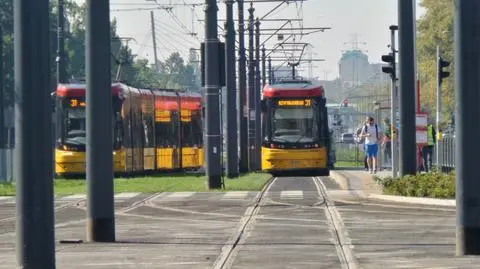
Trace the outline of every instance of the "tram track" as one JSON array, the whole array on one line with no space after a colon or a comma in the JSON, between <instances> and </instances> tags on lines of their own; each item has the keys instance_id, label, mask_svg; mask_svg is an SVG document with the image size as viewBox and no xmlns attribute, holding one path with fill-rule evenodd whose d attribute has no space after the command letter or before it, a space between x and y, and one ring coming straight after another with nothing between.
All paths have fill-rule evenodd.
<instances>
[{"instance_id":1,"label":"tram track","mask_svg":"<svg viewBox=\"0 0 480 269\"><path fill-rule=\"evenodd\" d=\"M257 196L254 204L248 207L240 221L240 225L227 242L222 248L221 252L217 259L214 263L212 267L214 269L221 269L228 268L228 265L233 262L234 258L234 252L238 249L238 245L241 240L244 236L245 232L252 226L256 216L257 216L260 209L265 202L265 196L277 180L278 178L275 177L267 184Z\"/></svg>"},{"instance_id":2,"label":"tram track","mask_svg":"<svg viewBox=\"0 0 480 269\"><path fill-rule=\"evenodd\" d=\"M327 218L329 227L332 232L337 255L340 261L341 265L343 269L358 269L359 267L358 262L355 257L350 247L352 246L351 240L347 234L341 217L332 200L330 200L328 195L326 186L319 177L313 177L313 180L316 186L319 195L323 197L325 201L324 205L325 215Z\"/></svg>"},{"instance_id":3,"label":"tram track","mask_svg":"<svg viewBox=\"0 0 480 269\"><path fill-rule=\"evenodd\" d=\"M149 201L154 199L160 196L164 195L164 193L155 193L144 198L129 205L119 208L115 210L115 214L122 214L140 207L144 205ZM86 210L87 208L84 204L86 201L86 199L79 199L62 205L55 208L55 212L59 211L59 210L68 208L69 207L73 207ZM58 223L54 224L55 229L69 226L70 225L78 224L86 222L88 220L85 218L78 220L71 220ZM16 231L12 231L14 232L1 233L0 238L8 236L15 235ZM12 221L16 219L16 217L10 217L8 218L0 219L0 223L5 222Z\"/></svg>"}]
</instances>

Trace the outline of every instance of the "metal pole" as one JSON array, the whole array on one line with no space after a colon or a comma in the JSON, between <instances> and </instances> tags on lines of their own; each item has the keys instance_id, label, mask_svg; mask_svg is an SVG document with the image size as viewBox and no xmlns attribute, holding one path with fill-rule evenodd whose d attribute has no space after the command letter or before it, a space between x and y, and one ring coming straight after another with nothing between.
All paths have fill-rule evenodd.
<instances>
[{"instance_id":1,"label":"metal pole","mask_svg":"<svg viewBox=\"0 0 480 269\"><path fill-rule=\"evenodd\" d=\"M417 163L416 142L416 129L415 120L416 116L415 109L415 91L416 87L415 82L414 36L414 15L413 0L398 1L399 5L399 47L400 55L399 59L400 77L400 101L399 105L400 111L400 156L401 160L400 165L400 176L416 174Z\"/></svg>"},{"instance_id":2,"label":"metal pole","mask_svg":"<svg viewBox=\"0 0 480 269\"><path fill-rule=\"evenodd\" d=\"M152 35L153 47L155 66L156 72L158 72L160 71L158 59L157 50L156 36L155 29L154 11L150 11L151 21L151 29Z\"/></svg>"},{"instance_id":3,"label":"metal pole","mask_svg":"<svg viewBox=\"0 0 480 269\"><path fill-rule=\"evenodd\" d=\"M206 151L206 171L208 178L208 186L210 189L221 188L222 184L221 175L222 175L221 158L220 112L220 93L218 68L219 58L219 51L217 25L217 5L216 0L206 0L205 18L206 22L205 33L205 67L206 73L205 78L206 122L205 121Z\"/></svg>"},{"instance_id":4,"label":"metal pole","mask_svg":"<svg viewBox=\"0 0 480 269\"><path fill-rule=\"evenodd\" d=\"M4 114L5 110L4 105L4 64L3 41L3 30L0 24L0 169L2 169L0 176L0 181L7 181L8 179L6 165L6 150L5 131Z\"/></svg>"},{"instance_id":5,"label":"metal pole","mask_svg":"<svg viewBox=\"0 0 480 269\"><path fill-rule=\"evenodd\" d=\"M260 64L261 63L260 52L260 21L257 17L255 24L256 33L255 34L255 100L255 130L256 150L255 155L256 153L256 170L262 170L261 159L262 132L261 115L261 96L262 88Z\"/></svg>"},{"instance_id":6,"label":"metal pole","mask_svg":"<svg viewBox=\"0 0 480 269\"><path fill-rule=\"evenodd\" d=\"M273 83L273 77L272 64L271 57L268 57L268 71L269 75L268 79L270 85L271 84Z\"/></svg>"},{"instance_id":7,"label":"metal pole","mask_svg":"<svg viewBox=\"0 0 480 269\"><path fill-rule=\"evenodd\" d=\"M86 102L86 115L87 145L86 149L87 157L87 169L88 199L87 203L88 209L87 240L95 242L115 242L115 234L114 195L113 172L113 143L112 134L113 130L112 121L113 120L111 71L110 58L111 52L109 4L109 0L87 0L86 63L86 79L87 83Z\"/></svg>"},{"instance_id":8,"label":"metal pole","mask_svg":"<svg viewBox=\"0 0 480 269\"><path fill-rule=\"evenodd\" d=\"M398 154L397 156L398 150L398 135L394 137L392 132L396 129L397 107L397 84L396 67L393 71L391 90L391 133L392 137L391 146L391 152L392 174L393 178L397 178L398 166ZM396 49L395 32L399 28L396 26L390 26L391 34L391 50L393 58L393 65L396 66Z\"/></svg>"},{"instance_id":9,"label":"metal pole","mask_svg":"<svg viewBox=\"0 0 480 269\"><path fill-rule=\"evenodd\" d=\"M16 0L14 4L14 35L15 58L14 62L15 76L15 117L16 143L14 166L14 177L17 184L16 224L17 254L17 264L19 268L55 268L54 202L53 197L52 164L51 164L53 151L51 146L52 124L50 93L51 81L50 57L49 0Z\"/></svg>"},{"instance_id":10,"label":"metal pole","mask_svg":"<svg viewBox=\"0 0 480 269\"><path fill-rule=\"evenodd\" d=\"M262 48L262 86L265 86L266 84L266 50L264 45Z\"/></svg>"},{"instance_id":11,"label":"metal pole","mask_svg":"<svg viewBox=\"0 0 480 269\"><path fill-rule=\"evenodd\" d=\"M480 207L480 197L478 193L480 186L478 179L478 163L476 157L480 151L480 142L478 138L480 134L480 125L472 123L472 115L480 115L480 107L477 102L480 98L480 82L477 77L480 72L480 63L478 59L478 49L480 45L480 26L478 22L478 14L480 14L480 1L474 0L460 0L455 3L455 22L456 66L455 70L456 80L456 104L457 114L456 121L457 125L456 150L456 192L457 212L456 255L480 255L480 249Z\"/></svg>"},{"instance_id":12,"label":"metal pole","mask_svg":"<svg viewBox=\"0 0 480 269\"><path fill-rule=\"evenodd\" d=\"M65 27L64 2L64 0L58 0L58 16L57 21L58 19L57 38L58 45L57 52L57 83L66 83L67 81L66 65L65 52L65 37L64 33Z\"/></svg>"},{"instance_id":13,"label":"metal pole","mask_svg":"<svg viewBox=\"0 0 480 269\"><path fill-rule=\"evenodd\" d=\"M247 102L248 108L248 133L249 165L249 171L254 171L256 166L255 151L255 88L255 74L254 51L254 13L253 2L249 9L249 20L248 24L249 40L249 57L248 64L249 62L248 73L248 98Z\"/></svg>"},{"instance_id":14,"label":"metal pole","mask_svg":"<svg viewBox=\"0 0 480 269\"><path fill-rule=\"evenodd\" d=\"M441 86L440 75L441 77L440 59L441 55L440 54L440 48L437 44L436 51L437 73L437 98L436 103L437 101L436 114L436 129L437 133L438 133L440 129L440 125L442 109L442 99ZM436 147L436 159L437 167L440 168L440 163L439 144L437 140ZM438 138L433 138L436 139Z\"/></svg>"},{"instance_id":15,"label":"metal pole","mask_svg":"<svg viewBox=\"0 0 480 269\"><path fill-rule=\"evenodd\" d=\"M245 38L244 31L245 33L244 14L244 0L237 0L238 6L238 37L239 47L238 54L239 58L238 65L238 83L239 87L238 92L238 109L239 131L240 138L239 141L240 149L239 172L244 173L248 171L248 126L247 122L248 116L248 108L246 105L247 100L246 79L246 59L245 42Z\"/></svg>"},{"instance_id":16,"label":"metal pole","mask_svg":"<svg viewBox=\"0 0 480 269\"><path fill-rule=\"evenodd\" d=\"M227 176L230 178L238 177L239 173L238 168L238 147L236 105L237 90L236 87L236 71L235 65L236 61L235 52L235 31L233 15L233 0L226 0L226 15L227 19L225 25L226 33L225 37L226 43L226 66L226 87L227 91L226 95L227 101L227 108L226 112L227 120Z\"/></svg>"}]
</instances>

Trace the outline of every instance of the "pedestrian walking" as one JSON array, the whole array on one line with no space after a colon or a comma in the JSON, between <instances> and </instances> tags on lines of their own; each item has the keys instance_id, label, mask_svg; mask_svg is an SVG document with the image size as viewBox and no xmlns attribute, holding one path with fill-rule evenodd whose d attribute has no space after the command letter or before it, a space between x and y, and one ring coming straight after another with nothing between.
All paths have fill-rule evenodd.
<instances>
[{"instance_id":1,"label":"pedestrian walking","mask_svg":"<svg viewBox=\"0 0 480 269\"><path fill-rule=\"evenodd\" d=\"M362 135L361 136L365 138L365 142L366 152L368 156L368 164L369 170L371 174L375 174L377 171L377 166L378 144L381 139L381 130L375 122L373 117L367 117L368 123L364 127L362 131Z\"/></svg>"}]
</instances>

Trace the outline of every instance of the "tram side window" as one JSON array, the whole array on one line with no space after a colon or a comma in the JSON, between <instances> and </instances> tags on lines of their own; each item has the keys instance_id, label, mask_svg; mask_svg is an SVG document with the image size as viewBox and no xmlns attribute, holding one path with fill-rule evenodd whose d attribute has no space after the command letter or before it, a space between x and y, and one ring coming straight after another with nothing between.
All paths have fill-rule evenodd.
<instances>
[{"instance_id":1,"label":"tram side window","mask_svg":"<svg viewBox=\"0 0 480 269\"><path fill-rule=\"evenodd\" d=\"M160 120L157 119L155 123L156 146L159 147L163 148L168 147L172 147L175 143L176 139L174 130L175 126L174 121L174 117L170 116L167 121L166 119Z\"/></svg>"},{"instance_id":2,"label":"tram side window","mask_svg":"<svg viewBox=\"0 0 480 269\"><path fill-rule=\"evenodd\" d=\"M193 116L192 117L192 132L194 144L198 145L196 146L201 146L203 145L203 141L202 120L200 110L197 115Z\"/></svg>"}]
</instances>

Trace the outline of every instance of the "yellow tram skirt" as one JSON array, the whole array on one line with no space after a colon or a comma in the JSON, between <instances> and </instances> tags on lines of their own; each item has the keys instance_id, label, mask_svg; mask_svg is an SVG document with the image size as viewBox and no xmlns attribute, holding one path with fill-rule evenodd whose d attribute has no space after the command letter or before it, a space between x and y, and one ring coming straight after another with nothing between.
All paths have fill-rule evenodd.
<instances>
[{"instance_id":1,"label":"yellow tram skirt","mask_svg":"<svg viewBox=\"0 0 480 269\"><path fill-rule=\"evenodd\" d=\"M304 170L323 169L327 169L328 157L328 152L326 148L298 149L275 149L262 147L262 170L268 172L281 171Z\"/></svg>"},{"instance_id":2,"label":"yellow tram skirt","mask_svg":"<svg viewBox=\"0 0 480 269\"><path fill-rule=\"evenodd\" d=\"M86 152L81 152L67 151L56 149L55 152L55 173L60 176L75 175L86 175ZM125 163L126 155L124 150L118 150L113 152L114 170L115 173L120 173L125 172Z\"/></svg>"}]
</instances>

